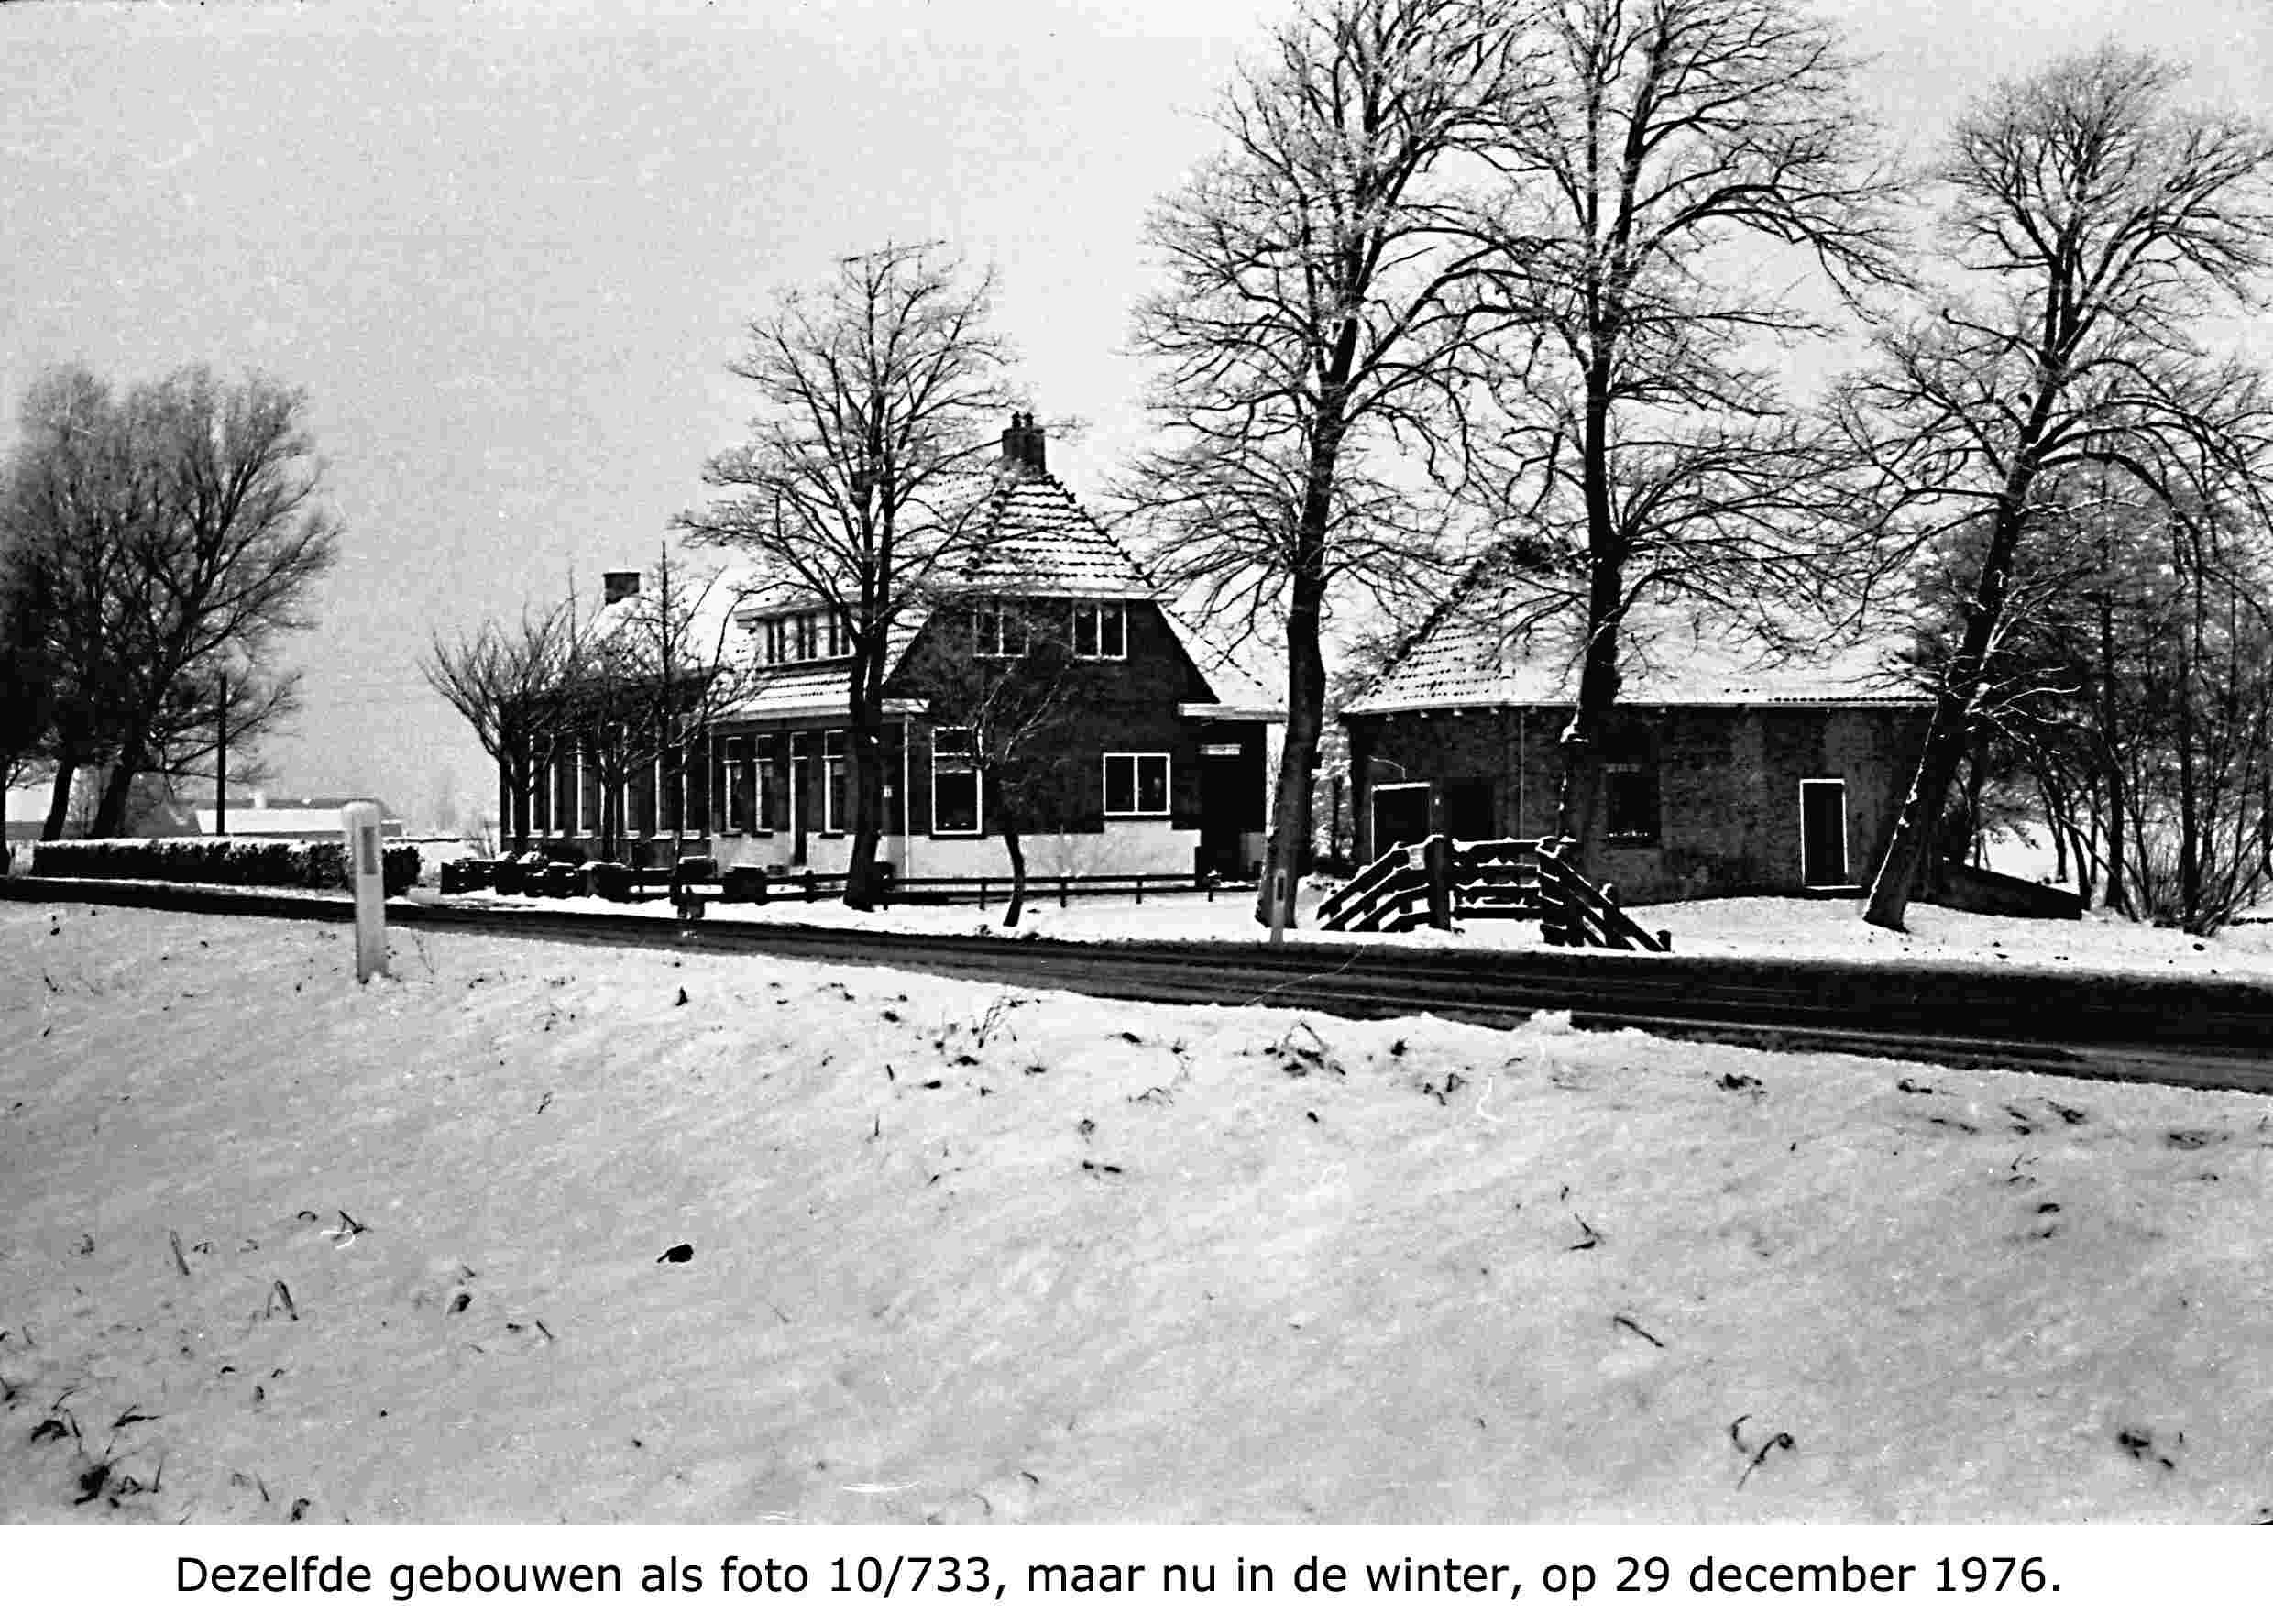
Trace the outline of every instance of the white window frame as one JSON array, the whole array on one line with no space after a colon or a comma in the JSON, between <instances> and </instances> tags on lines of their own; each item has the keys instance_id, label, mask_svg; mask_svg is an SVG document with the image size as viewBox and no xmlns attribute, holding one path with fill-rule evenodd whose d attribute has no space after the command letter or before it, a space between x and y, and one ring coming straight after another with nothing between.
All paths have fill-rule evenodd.
<instances>
[{"instance_id":1,"label":"white window frame","mask_svg":"<svg viewBox=\"0 0 2273 1624\"><path fill-rule=\"evenodd\" d=\"M1104 810L1105 817L1130 820L1161 820L1173 815L1172 753L1165 752L1104 752L1101 771ZM1112 805L1111 781L1113 762L1130 761L1131 809L1116 811ZM1158 759L1162 764L1160 806L1155 810L1144 807L1142 762Z\"/></svg>"},{"instance_id":2,"label":"white window frame","mask_svg":"<svg viewBox=\"0 0 2273 1624\"><path fill-rule=\"evenodd\" d=\"M931 798L931 833L936 836L979 836L984 832L983 769L979 759L975 730L967 728L936 728L932 730L930 765ZM941 776L940 763L943 757L962 763L952 770L956 776L967 772L972 781L972 821L969 828L942 828L939 814L939 784ZM967 749L957 751L942 750L941 737L950 734L962 734L970 740Z\"/></svg>"},{"instance_id":3,"label":"white window frame","mask_svg":"<svg viewBox=\"0 0 2273 1624\"><path fill-rule=\"evenodd\" d=\"M974 653L981 658L1013 659L1026 656L1031 649L1031 630L1025 611L1015 607L1016 600L996 598L982 601L974 617Z\"/></svg>"},{"instance_id":4,"label":"white window frame","mask_svg":"<svg viewBox=\"0 0 2273 1624\"><path fill-rule=\"evenodd\" d=\"M845 807L840 804L838 767L845 761L846 730L825 730L822 733L822 816L819 834L839 835L845 833L844 817Z\"/></svg>"},{"instance_id":5,"label":"white window frame","mask_svg":"<svg viewBox=\"0 0 2273 1624\"><path fill-rule=\"evenodd\" d=\"M1432 781L1403 780L1367 785L1367 814L1368 824L1368 848L1378 859L1383 852L1378 828L1378 796L1385 792L1419 790L1422 792L1429 824L1433 826L1436 818L1434 786Z\"/></svg>"},{"instance_id":6,"label":"white window frame","mask_svg":"<svg viewBox=\"0 0 2273 1624\"><path fill-rule=\"evenodd\" d=\"M1833 777L1804 777L1799 780L1797 797L1800 873L1803 889L1813 891L1844 889L1853 883L1849 840L1850 799L1845 776ZM1808 884L1805 879L1808 868L1807 856L1806 790L1809 785L1837 785L1840 791L1840 861L1841 882L1830 886Z\"/></svg>"},{"instance_id":7,"label":"white window frame","mask_svg":"<svg viewBox=\"0 0 2273 1624\"><path fill-rule=\"evenodd\" d=\"M1094 661L1127 660L1126 605L1119 601L1095 600L1078 602L1073 609L1073 648L1076 659ZM1117 649L1108 652L1105 648L1104 630L1108 624L1115 628ZM1088 646L1084 647L1084 632Z\"/></svg>"}]
</instances>

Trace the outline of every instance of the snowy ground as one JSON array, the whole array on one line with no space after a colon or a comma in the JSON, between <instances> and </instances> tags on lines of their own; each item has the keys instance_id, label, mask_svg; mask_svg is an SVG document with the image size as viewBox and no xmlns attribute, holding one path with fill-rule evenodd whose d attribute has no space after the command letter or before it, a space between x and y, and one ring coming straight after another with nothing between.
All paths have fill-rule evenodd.
<instances>
[{"instance_id":1,"label":"snowy ground","mask_svg":"<svg viewBox=\"0 0 2273 1624\"><path fill-rule=\"evenodd\" d=\"M2253 1520L2273 1516L2273 1342L2264 1335L2273 1124L2261 1099L1575 1033L1547 1018L1509 1034L1422 1019L1360 1025L1267 1009L1158 1009L875 971L394 932L398 981L357 988L336 927L104 908L0 905L0 1519L147 1521L1192 1521Z\"/></svg>"},{"instance_id":2,"label":"snowy ground","mask_svg":"<svg viewBox=\"0 0 2273 1624\"><path fill-rule=\"evenodd\" d=\"M1672 931L1675 951L1693 957L1779 958L1868 963L2002 963L2019 966L2273 981L2273 926L2234 926L2207 941L2103 914L2075 921L2034 921L1972 915L1928 905L1913 905L1902 934L1865 926L1855 900L1752 897L1636 907L1631 913L1646 929ZM1147 897L1075 898L1061 909L1052 896L1032 897L1015 934L1069 940L1263 940L1251 891ZM1002 934L1003 903L902 905L864 916L834 901L776 900L762 905L710 905L710 917L898 932ZM1451 934L1429 930L1366 938L1378 943L1544 950L1535 922L1476 921ZM666 899L624 905L588 899L494 898L484 894L438 900L672 916ZM1320 892L1307 892L1289 939L1347 944L1361 938L1310 927Z\"/></svg>"}]
</instances>

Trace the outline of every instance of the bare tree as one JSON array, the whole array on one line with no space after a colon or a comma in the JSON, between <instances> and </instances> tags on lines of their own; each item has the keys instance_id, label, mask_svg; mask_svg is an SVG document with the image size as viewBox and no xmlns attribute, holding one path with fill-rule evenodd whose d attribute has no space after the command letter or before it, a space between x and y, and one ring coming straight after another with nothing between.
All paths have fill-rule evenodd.
<instances>
[{"instance_id":1,"label":"bare tree","mask_svg":"<svg viewBox=\"0 0 2273 1624\"><path fill-rule=\"evenodd\" d=\"M560 697L565 709L557 723L562 738L573 738L595 768L602 799L597 820L603 859L617 860L626 833L626 798L634 781L659 774L658 819L670 825L673 901L678 901L678 872L688 826L710 822L711 736L717 719L749 694L753 670L733 655L733 616L745 593L726 570L687 571L675 568L667 548L661 548L653 589L635 593L605 609L585 633Z\"/></svg>"},{"instance_id":2,"label":"bare tree","mask_svg":"<svg viewBox=\"0 0 2273 1624\"><path fill-rule=\"evenodd\" d=\"M890 641L932 581L950 575L983 531L994 432L1012 401L1005 379L1010 350L991 327L991 278L967 278L957 261L933 246L895 247L843 260L836 276L817 289L784 293L774 313L751 324L751 350L732 369L757 389L761 407L748 444L710 459L704 478L725 494L704 511L681 518L684 534L738 551L754 565L753 589L818 605L840 619L850 642L848 785L852 839L844 901L856 909L873 908L879 894L877 857L884 818L883 695Z\"/></svg>"},{"instance_id":3,"label":"bare tree","mask_svg":"<svg viewBox=\"0 0 2273 1624\"><path fill-rule=\"evenodd\" d=\"M451 638L437 631L418 664L428 684L474 729L480 746L497 765L505 827L501 833L516 854L525 850L530 837L530 801L545 762L540 743L563 730L567 683L580 663L583 629L574 596L544 609L524 607L515 624L489 620L472 631Z\"/></svg>"},{"instance_id":4,"label":"bare tree","mask_svg":"<svg viewBox=\"0 0 2273 1624\"><path fill-rule=\"evenodd\" d=\"M1896 498L1912 508L1920 537L1978 523L1987 537L1965 596L1965 631L1942 672L1927 737L1865 910L1871 923L1898 929L1929 853L1933 831L1991 678L1990 663L2026 549L2067 513L2063 469L2103 468L2122 498L2152 499L2172 512L2210 508L2251 485L2271 418L2259 379L2236 362L2214 360L2191 335L2204 315L2246 295L2273 244L2265 182L2273 167L2273 136L2240 115L2178 107L2179 70L2154 58L2104 47L2000 86L1960 121L1942 169L1949 249L1969 281L1946 291L1936 311L1884 334L1877 366L1857 384L1850 401L1859 434L1875 441Z\"/></svg>"},{"instance_id":5,"label":"bare tree","mask_svg":"<svg viewBox=\"0 0 2273 1624\"><path fill-rule=\"evenodd\" d=\"M16 785L30 763L49 749L55 714L57 664L50 643L53 611L49 574L45 561L7 532L0 528L0 792Z\"/></svg>"},{"instance_id":6,"label":"bare tree","mask_svg":"<svg viewBox=\"0 0 2273 1624\"><path fill-rule=\"evenodd\" d=\"M51 683L44 753L52 769L53 790L41 838L53 840L64 833L79 768L101 763L113 752L137 653L138 628L132 612L136 538L160 522L160 490L153 461L137 454L126 411L104 382L82 368L65 368L42 375L28 388L21 411L21 436L7 463L0 517L11 557L39 583L46 641L44 665Z\"/></svg>"},{"instance_id":7,"label":"bare tree","mask_svg":"<svg viewBox=\"0 0 2273 1624\"><path fill-rule=\"evenodd\" d=\"M1070 604L1027 600L1018 632L1005 641L1022 653L974 660L964 652L973 646L972 603L969 599L946 601L931 622L945 631L923 643L905 675L927 698L936 752L949 737L976 773L984 823L1002 838L1011 871L1012 891L1002 923L1005 930L1018 926L1028 888L1024 836L1062 827L1079 799L1075 763L1082 754L1070 724L1085 708L1107 697L1097 691L1115 678L1077 660L1072 642Z\"/></svg>"},{"instance_id":8,"label":"bare tree","mask_svg":"<svg viewBox=\"0 0 2273 1624\"><path fill-rule=\"evenodd\" d=\"M56 756L59 807L76 767L101 760L110 770L92 828L98 837L119 832L135 777L180 756L213 721L189 696L227 664L258 665L281 633L305 627L305 597L334 557L335 526L315 505L318 479L298 393L259 378L225 387L203 369L183 370L118 401L93 376L72 368L35 384L10 481L9 527L45 559L53 583L60 704ZM247 712L247 726L283 714L273 704Z\"/></svg>"},{"instance_id":9,"label":"bare tree","mask_svg":"<svg viewBox=\"0 0 2273 1624\"><path fill-rule=\"evenodd\" d=\"M1521 323L1524 344L1505 346L1489 390L1501 433L1475 459L1471 491L1493 516L1501 551L1490 569L1527 587L1531 616L1581 614L1585 634L1574 715L1565 735L1561 828L1579 840L1581 867L1598 862L1604 835L1601 745L1620 684L1620 629L1629 608L1647 595L1675 597L1778 640L1785 607L1821 598L1831 565L1854 558L1832 477L1839 466L1830 439L1805 423L1777 387L1786 348L1829 331L1835 298L1900 276L1890 184L1832 32L1788 0L1550 0L1536 21L1541 84L1507 103L1484 154L1505 181L1487 227L1500 246L1480 296ZM1801 291L1806 260L1829 286Z\"/></svg>"},{"instance_id":10,"label":"bare tree","mask_svg":"<svg viewBox=\"0 0 2273 1624\"><path fill-rule=\"evenodd\" d=\"M1169 284L1137 310L1136 342L1157 366L1153 407L1169 445L1139 464L1125 487L1127 503L1159 536L1157 561L1168 584L1203 590L1211 617L1252 622L1283 607L1289 714L1258 917L1268 923L1274 894L1289 897L1310 849L1312 785L1328 686L1322 636L1335 589L1411 591L1444 578L1438 527L1398 485L1400 465L1442 452L1478 312L1457 290L1482 248L1462 234L1466 214L1448 168L1474 144L1490 110L1525 82L1521 45L1502 7L1470 0L1318 0L1279 31L1269 54L1232 85L1218 115L1226 147L1155 210L1148 235L1168 267Z\"/></svg>"}]
</instances>

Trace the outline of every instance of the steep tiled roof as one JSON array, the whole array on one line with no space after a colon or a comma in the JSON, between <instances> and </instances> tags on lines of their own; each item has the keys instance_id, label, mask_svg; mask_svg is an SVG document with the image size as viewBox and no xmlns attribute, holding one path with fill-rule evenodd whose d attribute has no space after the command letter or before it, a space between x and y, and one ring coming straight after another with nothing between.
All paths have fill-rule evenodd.
<instances>
[{"instance_id":1,"label":"steep tiled roof","mask_svg":"<svg viewBox=\"0 0 2273 1624\"><path fill-rule=\"evenodd\" d=\"M1804 635L1795 622L1776 647L1717 608L1643 600L1631 609L1621 629L1620 703L1628 705L1920 704L1930 697L1894 665L1894 645L1831 633ZM1488 587L1471 589L1427 625L1394 664L1344 709L1348 714L1505 705L1563 705L1575 700L1583 633L1583 605L1546 611Z\"/></svg>"},{"instance_id":2,"label":"steep tiled roof","mask_svg":"<svg viewBox=\"0 0 2273 1624\"><path fill-rule=\"evenodd\" d=\"M991 497L980 543L956 572L952 587L1005 596L1150 599L1155 593L1131 558L1054 477L1028 469L1005 471Z\"/></svg>"},{"instance_id":3,"label":"steep tiled roof","mask_svg":"<svg viewBox=\"0 0 2273 1624\"><path fill-rule=\"evenodd\" d=\"M1044 472L1005 465L991 475L980 540L957 567L934 580L931 595L941 599L968 592L1001 597L1136 600L1158 602L1220 705L1250 711L1277 710L1278 699L1206 638L1173 614L1138 565L1060 481ZM726 712L730 719L813 715L843 706L847 663L838 660L756 669L752 691ZM756 652L751 624L767 609L795 608L796 601L774 590L757 597L747 590L752 576L745 565L719 576L705 612L739 611L724 644L728 660L748 670ZM893 632L885 669L896 670L919 631L923 617L905 616Z\"/></svg>"}]
</instances>

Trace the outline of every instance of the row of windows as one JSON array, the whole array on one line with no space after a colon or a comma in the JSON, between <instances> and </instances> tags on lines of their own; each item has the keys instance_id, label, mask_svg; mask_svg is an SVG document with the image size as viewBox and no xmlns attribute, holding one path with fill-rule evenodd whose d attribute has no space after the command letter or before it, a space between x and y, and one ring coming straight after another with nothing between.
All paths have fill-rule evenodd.
<instances>
[{"instance_id":1,"label":"row of windows","mask_svg":"<svg viewBox=\"0 0 2273 1624\"><path fill-rule=\"evenodd\" d=\"M851 653L851 626L848 619L840 612L814 609L771 616L752 623L756 664L766 666L826 661L843 657Z\"/></svg>"},{"instance_id":2,"label":"row of windows","mask_svg":"<svg viewBox=\"0 0 2273 1624\"><path fill-rule=\"evenodd\" d=\"M1068 611L1065 605L1045 607L1027 600L992 599L978 606L974 617L974 652L982 657L1010 658L1027 655L1038 631L1047 636L1062 636L1077 659L1116 660L1127 658L1126 607L1118 602L1082 602L1071 605L1070 625L1056 617Z\"/></svg>"},{"instance_id":3,"label":"row of windows","mask_svg":"<svg viewBox=\"0 0 2273 1624\"><path fill-rule=\"evenodd\" d=\"M981 602L974 613L974 652L986 657L1018 657L1028 653L1036 634L1063 637L1077 658L1097 660L1126 659L1127 646L1125 606L1117 602L1083 602L1045 608L1031 601L998 598ZM823 662L847 657L852 650L850 619L836 610L809 609L770 615L752 622L755 662L763 667ZM1070 622L1057 617L1070 612Z\"/></svg>"},{"instance_id":4,"label":"row of windows","mask_svg":"<svg viewBox=\"0 0 2273 1624\"><path fill-rule=\"evenodd\" d=\"M719 740L716 753L697 752L690 770L671 758L636 773L622 792L625 832L635 837L674 832L764 833L791 827L791 799L809 769L801 755L785 766L774 753L766 735ZM931 774L933 833L978 834L983 829L983 773L970 729L940 728L934 733ZM555 758L552 771L540 773L533 788L532 824L539 832L596 836L604 807L598 764L582 751ZM1170 810L1169 754L1108 752L1102 758L1104 808L1107 817L1167 817ZM847 780L843 730L822 733L820 833L844 833Z\"/></svg>"}]
</instances>

